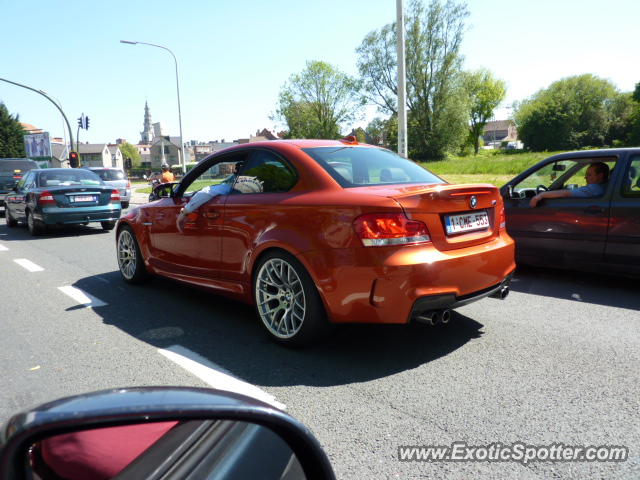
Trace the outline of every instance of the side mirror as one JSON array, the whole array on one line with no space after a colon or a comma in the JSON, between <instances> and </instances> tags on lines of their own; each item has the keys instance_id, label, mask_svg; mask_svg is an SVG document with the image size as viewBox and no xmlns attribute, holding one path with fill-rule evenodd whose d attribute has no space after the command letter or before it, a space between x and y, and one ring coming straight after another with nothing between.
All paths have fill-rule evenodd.
<instances>
[{"instance_id":1,"label":"side mirror","mask_svg":"<svg viewBox=\"0 0 640 480\"><path fill-rule=\"evenodd\" d=\"M566 170L566 165L562 164L557 164L557 163L553 165L552 170L555 171L559 171L561 172Z\"/></svg>"},{"instance_id":2,"label":"side mirror","mask_svg":"<svg viewBox=\"0 0 640 480\"><path fill-rule=\"evenodd\" d=\"M173 196L173 191L178 182L173 182L169 183L165 183L155 186L149 196L149 201L153 201L162 198L169 198Z\"/></svg>"},{"instance_id":3,"label":"side mirror","mask_svg":"<svg viewBox=\"0 0 640 480\"><path fill-rule=\"evenodd\" d=\"M319 444L308 429L288 414L256 399L229 392L207 389L168 387L144 387L99 392L67 398L43 405L29 412L14 416L3 430L4 435L0 457L0 479L64 478L70 480L93 478L128 480L144 478L174 480L186 478L336 479L330 464Z\"/></svg>"}]
</instances>

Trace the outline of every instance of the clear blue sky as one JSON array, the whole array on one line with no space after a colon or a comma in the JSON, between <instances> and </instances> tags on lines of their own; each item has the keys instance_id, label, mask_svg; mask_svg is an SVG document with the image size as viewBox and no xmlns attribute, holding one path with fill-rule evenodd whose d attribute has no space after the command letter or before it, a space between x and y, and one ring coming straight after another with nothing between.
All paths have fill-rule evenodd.
<instances>
[{"instance_id":1,"label":"clear blue sky","mask_svg":"<svg viewBox=\"0 0 640 480\"><path fill-rule=\"evenodd\" d=\"M306 2L301 0L243 1L216 0L171 2L160 0L146 2L114 0L109 2L35 0L31 2L1 0L3 48L0 53L0 77L41 89L56 97L62 104L76 134L76 119L83 112L91 118L90 130L81 132L81 141L113 142L120 137L137 144L142 129L144 102L148 101L154 122L161 122L166 134L179 135L174 66L171 56L160 48L119 44L120 38L160 44L170 47L178 57L184 140L230 140L255 134L255 130L275 126L269 117L275 109L279 89L292 73L301 72L307 60L324 60L351 74L357 74L355 49L368 32L396 19L396 0L371 0ZM469 0L470 17L463 47L467 69L486 67L509 85L506 104L525 98L558 79L575 74L592 73L611 80L621 91L630 91L640 79L640 0ZM42 96L0 81L0 100L22 121L36 125L56 136L63 136L63 123L57 110ZM497 116L506 118L507 112L502 108Z\"/></svg>"}]
</instances>

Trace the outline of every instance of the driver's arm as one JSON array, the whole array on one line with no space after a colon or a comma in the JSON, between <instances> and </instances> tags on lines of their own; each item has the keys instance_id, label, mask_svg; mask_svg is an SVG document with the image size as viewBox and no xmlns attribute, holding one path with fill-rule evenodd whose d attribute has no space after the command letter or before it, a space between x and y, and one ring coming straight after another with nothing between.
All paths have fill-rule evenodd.
<instances>
[{"instance_id":1,"label":"driver's arm","mask_svg":"<svg viewBox=\"0 0 640 480\"><path fill-rule=\"evenodd\" d=\"M554 190L542 192L538 194L531 198L530 203L530 207L536 207L539 202L544 199L559 198L564 198L571 197L572 195L571 191L567 189L560 190Z\"/></svg>"}]
</instances>

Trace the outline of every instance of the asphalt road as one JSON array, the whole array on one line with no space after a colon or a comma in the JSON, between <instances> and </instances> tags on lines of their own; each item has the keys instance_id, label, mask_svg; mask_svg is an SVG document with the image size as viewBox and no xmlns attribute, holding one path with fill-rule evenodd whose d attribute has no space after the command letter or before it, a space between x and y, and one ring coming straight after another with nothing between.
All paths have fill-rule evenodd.
<instances>
[{"instance_id":1,"label":"asphalt road","mask_svg":"<svg viewBox=\"0 0 640 480\"><path fill-rule=\"evenodd\" d=\"M114 234L93 226L73 228L32 239L24 229L8 229L0 218L0 315L2 330L0 337L0 422L19 411L59 397L107 388L141 385L207 386L217 379L195 375L167 358L166 351L181 353L251 384L307 425L322 442L340 479L397 478L469 479L640 478L640 289L637 281L539 269L522 269L516 274L511 295L504 301L489 299L458 309L451 324L443 328L383 326L350 326L342 328L325 344L301 351L285 350L266 339L250 307L158 278L139 288L123 284L117 271ZM624 445L630 449L630 459L623 463L573 462L536 462L525 465L513 462L403 462L398 459L399 445L447 445L462 441L474 446L519 442L538 445ZM74 286L90 298L81 299L68 288Z\"/></svg>"}]
</instances>

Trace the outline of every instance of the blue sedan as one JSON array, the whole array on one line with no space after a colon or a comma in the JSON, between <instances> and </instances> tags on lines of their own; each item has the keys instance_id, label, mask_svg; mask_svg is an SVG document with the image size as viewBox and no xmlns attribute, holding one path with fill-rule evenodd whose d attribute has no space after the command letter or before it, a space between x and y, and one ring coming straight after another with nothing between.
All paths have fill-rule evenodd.
<instances>
[{"instance_id":1,"label":"blue sedan","mask_svg":"<svg viewBox=\"0 0 640 480\"><path fill-rule=\"evenodd\" d=\"M20 222L26 223L30 233L35 236L44 232L49 225L77 224L87 224L91 222L100 222L103 229L112 230L121 213L120 193L117 189L105 184L99 176L90 171L81 169L56 168L54 169L30 170L23 177L11 193L5 198L6 223L8 227L14 227Z\"/></svg>"}]
</instances>

